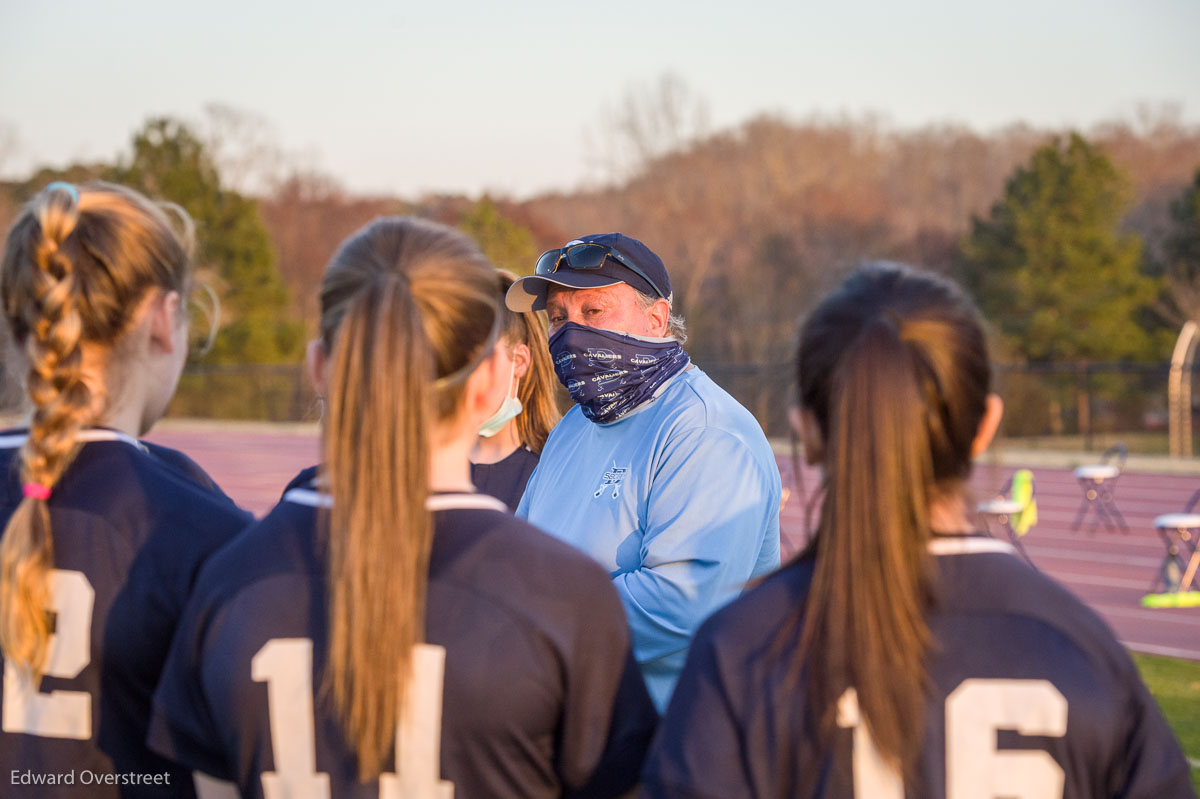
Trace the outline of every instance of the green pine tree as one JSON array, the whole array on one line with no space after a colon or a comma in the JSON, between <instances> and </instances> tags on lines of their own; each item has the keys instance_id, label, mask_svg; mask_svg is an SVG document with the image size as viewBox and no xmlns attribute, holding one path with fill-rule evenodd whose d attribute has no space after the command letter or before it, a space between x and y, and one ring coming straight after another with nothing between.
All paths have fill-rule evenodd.
<instances>
[{"instance_id":1,"label":"green pine tree","mask_svg":"<svg viewBox=\"0 0 1200 799\"><path fill-rule=\"evenodd\" d=\"M1154 359L1165 357L1163 337L1145 325L1145 309L1153 304L1162 285L1143 271L1141 237L1119 229L1129 198L1127 183L1103 152L1075 133L1065 143L1055 142L1036 151L1029 164L1016 170L986 219L974 218L962 245L965 276L982 309L999 334L1006 349L1032 362Z\"/></svg>"},{"instance_id":2,"label":"green pine tree","mask_svg":"<svg viewBox=\"0 0 1200 799\"><path fill-rule=\"evenodd\" d=\"M213 350L204 360L214 363L247 363L294 362L300 355L303 343L302 325L287 316L287 290L277 270L275 254L255 201L222 187L217 168L200 140L185 124L168 117L149 120L134 136L132 156L109 169L104 178L138 189L152 198L174 202L186 210L196 224L196 260L198 277L213 284L220 298L222 326Z\"/></svg>"},{"instance_id":3,"label":"green pine tree","mask_svg":"<svg viewBox=\"0 0 1200 799\"><path fill-rule=\"evenodd\" d=\"M1165 270L1174 302L1186 318L1200 323L1200 168L1197 168L1193 181L1170 206L1171 228L1165 243Z\"/></svg>"},{"instance_id":4,"label":"green pine tree","mask_svg":"<svg viewBox=\"0 0 1200 799\"><path fill-rule=\"evenodd\" d=\"M459 221L459 228L472 237L492 263L517 275L531 274L538 254L536 250L532 234L528 229L513 222L504 216L491 196L485 195L472 205Z\"/></svg>"}]
</instances>

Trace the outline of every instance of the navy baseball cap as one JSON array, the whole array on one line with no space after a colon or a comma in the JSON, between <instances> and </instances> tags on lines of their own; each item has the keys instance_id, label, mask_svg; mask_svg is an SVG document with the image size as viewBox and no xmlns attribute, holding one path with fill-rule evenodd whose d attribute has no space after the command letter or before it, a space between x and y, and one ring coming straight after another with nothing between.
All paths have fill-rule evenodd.
<instances>
[{"instance_id":1,"label":"navy baseball cap","mask_svg":"<svg viewBox=\"0 0 1200 799\"><path fill-rule=\"evenodd\" d=\"M548 289L553 284L570 289L599 288L625 283L647 296L672 300L672 289L667 271L661 259L640 241L620 233L586 235L569 242L561 248L548 251L539 257L535 274L517 279L506 294L506 305L513 312L545 310ZM611 252L601 257L597 249L578 245L597 245Z\"/></svg>"}]
</instances>

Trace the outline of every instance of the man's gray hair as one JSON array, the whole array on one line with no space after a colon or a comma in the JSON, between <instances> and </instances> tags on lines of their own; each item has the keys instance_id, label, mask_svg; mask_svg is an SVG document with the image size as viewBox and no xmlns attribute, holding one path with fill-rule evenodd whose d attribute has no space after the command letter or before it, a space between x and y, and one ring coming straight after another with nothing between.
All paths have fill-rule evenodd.
<instances>
[{"instance_id":1,"label":"man's gray hair","mask_svg":"<svg viewBox=\"0 0 1200 799\"><path fill-rule=\"evenodd\" d=\"M685 321L682 316L675 313L672 308L669 315L668 326L666 333L668 337L674 338L681 346L686 344L688 339ZM651 296L634 289L639 306L644 313L661 298Z\"/></svg>"}]
</instances>

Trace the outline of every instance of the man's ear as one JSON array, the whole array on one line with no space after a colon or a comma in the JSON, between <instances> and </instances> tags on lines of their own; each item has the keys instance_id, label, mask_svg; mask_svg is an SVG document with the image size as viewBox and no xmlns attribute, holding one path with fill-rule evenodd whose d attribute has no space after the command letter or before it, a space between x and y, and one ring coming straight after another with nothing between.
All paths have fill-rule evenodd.
<instances>
[{"instance_id":1,"label":"man's ear","mask_svg":"<svg viewBox=\"0 0 1200 799\"><path fill-rule=\"evenodd\" d=\"M670 305L665 299L659 298L646 310L646 315L650 328L652 337L667 337L670 318Z\"/></svg>"},{"instance_id":2,"label":"man's ear","mask_svg":"<svg viewBox=\"0 0 1200 799\"><path fill-rule=\"evenodd\" d=\"M317 395L322 398L326 396L328 387L326 373L328 358L323 341L318 337L309 341L306 350L306 368L310 379Z\"/></svg>"},{"instance_id":3,"label":"man's ear","mask_svg":"<svg viewBox=\"0 0 1200 799\"><path fill-rule=\"evenodd\" d=\"M159 292L151 299L147 313L148 317L150 341L166 353L173 353L177 344L175 334L183 320L179 318L180 308L180 293L173 290Z\"/></svg>"}]
</instances>

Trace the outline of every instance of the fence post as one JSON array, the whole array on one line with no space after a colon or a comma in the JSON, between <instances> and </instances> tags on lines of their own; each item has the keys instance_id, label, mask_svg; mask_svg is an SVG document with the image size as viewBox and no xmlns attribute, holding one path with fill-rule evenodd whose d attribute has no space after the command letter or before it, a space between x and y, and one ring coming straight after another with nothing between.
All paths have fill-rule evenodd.
<instances>
[{"instance_id":1,"label":"fence post","mask_svg":"<svg viewBox=\"0 0 1200 799\"><path fill-rule=\"evenodd\" d=\"M1194 322L1188 321L1182 328L1173 353L1168 384L1168 413L1170 454L1175 457L1192 457L1192 443L1191 372L1196 348L1198 327Z\"/></svg>"},{"instance_id":2,"label":"fence post","mask_svg":"<svg viewBox=\"0 0 1200 799\"><path fill-rule=\"evenodd\" d=\"M1085 368L1085 381L1087 396L1087 450L1092 451L1094 447L1094 442L1093 438L1094 430L1094 415L1093 394L1092 371L1092 365L1089 363Z\"/></svg>"},{"instance_id":3,"label":"fence post","mask_svg":"<svg viewBox=\"0 0 1200 799\"><path fill-rule=\"evenodd\" d=\"M1079 417L1079 426L1084 442L1084 450L1090 453L1093 449L1092 406L1091 371L1091 365L1086 362L1077 366L1077 377L1082 379L1082 393L1077 395L1077 402Z\"/></svg>"}]
</instances>

